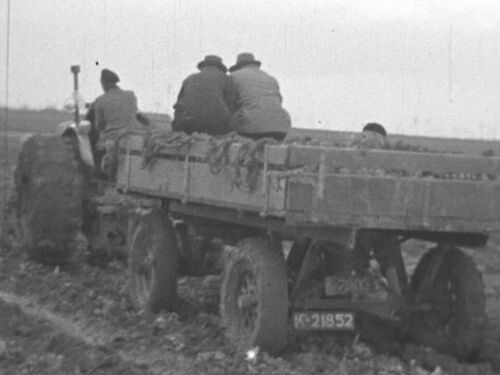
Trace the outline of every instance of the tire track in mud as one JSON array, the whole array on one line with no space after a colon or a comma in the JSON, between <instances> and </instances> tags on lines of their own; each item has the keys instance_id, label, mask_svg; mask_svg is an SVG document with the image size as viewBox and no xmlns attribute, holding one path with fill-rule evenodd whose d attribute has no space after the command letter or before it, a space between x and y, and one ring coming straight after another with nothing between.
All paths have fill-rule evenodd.
<instances>
[{"instance_id":1,"label":"tire track in mud","mask_svg":"<svg viewBox=\"0 0 500 375\"><path fill-rule=\"evenodd\" d=\"M100 345L93 345L94 343L79 336L77 331L52 314L36 307L28 307L23 300L10 295L3 294L0 298L0 374L5 375L33 374L44 375L69 374L132 375L144 374L144 366L135 364L115 351Z\"/></svg>"},{"instance_id":2,"label":"tire track in mud","mask_svg":"<svg viewBox=\"0 0 500 375\"><path fill-rule=\"evenodd\" d=\"M18 306L23 313L36 319L43 319L47 321L58 330L62 331L66 335L83 342L92 347L105 347L109 350L115 351L121 361L143 369L144 373L155 374L204 373L193 370L193 359L178 353L171 353L162 349L145 353L140 350L114 349L114 337L112 328L100 326L96 328L82 322L75 322L52 311L49 307L43 306L33 301L33 298L25 297L11 293L0 291L0 300L8 304ZM440 367L446 370L448 374L479 375L494 374L487 364L478 365L468 364L461 364L450 357L410 345L404 345L403 353L399 355L409 362L414 358L419 363L430 369ZM416 372L421 374L426 372Z\"/></svg>"},{"instance_id":3,"label":"tire track in mud","mask_svg":"<svg viewBox=\"0 0 500 375\"><path fill-rule=\"evenodd\" d=\"M335 335L318 335L312 334L292 339L290 345L280 357L271 357L263 353L257 368L245 361L245 353L235 353L224 341L217 312L218 306L219 280L215 278L180 278L179 283L179 294L190 302L198 304L187 318L165 313L156 315L144 315L134 310L128 300L126 290L127 273L125 268L113 265L105 269L85 266L79 271L57 270L28 261L18 254L10 253L0 258L0 299L15 304L28 315L45 319L69 336L98 348L103 347L119 356L122 361L141 366L141 373L158 374L162 373L181 374L247 374L251 372L265 374L296 374L339 373L339 366L353 366L345 374L367 374L371 372L356 372L361 366L373 366L381 370L393 365L402 370L370 373L405 374L430 374L438 365L450 375L471 374L494 374L488 364L461 364L452 358L408 344L403 344L385 336L386 330L379 326L374 327L375 341L368 339L358 347L353 347L349 339L342 341ZM386 343L401 347L398 353L380 348ZM421 372L411 372L421 364L429 371ZM490 347L491 357L499 347L495 343ZM416 366L411 366L412 359L416 359ZM393 353L391 358L383 353Z\"/></svg>"},{"instance_id":4,"label":"tire track in mud","mask_svg":"<svg viewBox=\"0 0 500 375\"><path fill-rule=\"evenodd\" d=\"M0 299L6 303L11 305L15 305L21 309L24 314L37 318L45 319L65 333L67 335L78 339L91 346L102 345L106 345L106 340L100 335L96 335L90 332L86 332L76 325L40 306L30 300L30 299L13 294L0 291Z\"/></svg>"},{"instance_id":5,"label":"tire track in mud","mask_svg":"<svg viewBox=\"0 0 500 375\"><path fill-rule=\"evenodd\" d=\"M88 346L97 348L104 347L108 350L116 351L116 355L118 355L123 362L131 364L142 369L149 374L177 374L191 367L192 359L178 354L171 355L165 351L149 351L147 354L136 351L115 349L113 343L115 336L111 327L107 327L99 326L98 329L93 329L90 325L79 322L74 322L53 312L48 308L35 303L32 299L7 292L0 291L0 300L9 305L13 305L19 308L24 314L37 320L42 319L49 322L55 329L70 337L82 342ZM165 362L164 366L159 362Z\"/></svg>"}]
</instances>

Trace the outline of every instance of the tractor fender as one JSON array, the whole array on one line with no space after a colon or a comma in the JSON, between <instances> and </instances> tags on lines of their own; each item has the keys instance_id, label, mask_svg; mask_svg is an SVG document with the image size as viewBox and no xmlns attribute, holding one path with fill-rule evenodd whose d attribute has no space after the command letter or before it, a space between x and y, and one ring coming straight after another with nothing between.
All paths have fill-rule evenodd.
<instances>
[{"instance_id":1,"label":"tractor fender","mask_svg":"<svg viewBox=\"0 0 500 375\"><path fill-rule=\"evenodd\" d=\"M91 144L88 134L89 134L91 125L89 121L84 120L78 125L71 121L67 121L63 122L58 125L57 135L62 136L71 133L75 135L78 142L78 150L82 161L89 166L95 167Z\"/></svg>"}]
</instances>

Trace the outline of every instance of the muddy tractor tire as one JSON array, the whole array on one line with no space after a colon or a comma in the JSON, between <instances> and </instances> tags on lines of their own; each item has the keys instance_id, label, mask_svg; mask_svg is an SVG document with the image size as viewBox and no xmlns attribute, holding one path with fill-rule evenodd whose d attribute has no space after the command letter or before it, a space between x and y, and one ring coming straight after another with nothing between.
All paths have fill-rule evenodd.
<instances>
[{"instance_id":1,"label":"muddy tractor tire","mask_svg":"<svg viewBox=\"0 0 500 375\"><path fill-rule=\"evenodd\" d=\"M471 258L460 250L453 247L443 248L439 246L430 250L423 256L414 272L410 285L409 295L412 302L429 304L431 308L427 311L412 312L408 317L407 329L411 340L422 345L432 347L438 351L465 360L473 358L481 344L486 322L484 285L480 274Z\"/></svg>"},{"instance_id":2,"label":"muddy tractor tire","mask_svg":"<svg viewBox=\"0 0 500 375\"><path fill-rule=\"evenodd\" d=\"M15 172L16 200L15 207L20 229L20 246L27 252L31 259L47 264L61 265L83 260L86 249L82 248L80 231L83 217L83 200L85 180L79 168L79 164L73 144L66 139L54 136L34 135L27 139L22 146Z\"/></svg>"},{"instance_id":3,"label":"muddy tractor tire","mask_svg":"<svg viewBox=\"0 0 500 375\"><path fill-rule=\"evenodd\" d=\"M138 217L134 225L131 225L128 243L129 251L129 294L132 302L137 309L144 310L156 313L162 310L171 310L175 307L177 300L177 282L179 253L177 241L171 222L167 215L158 210Z\"/></svg>"},{"instance_id":4,"label":"muddy tractor tire","mask_svg":"<svg viewBox=\"0 0 500 375\"><path fill-rule=\"evenodd\" d=\"M240 241L234 253L230 255L223 274L221 290L221 313L228 340L240 350L247 350L256 346L269 352L279 352L286 344L288 303L286 267L282 252L273 248L269 241L262 238L250 238Z\"/></svg>"}]
</instances>

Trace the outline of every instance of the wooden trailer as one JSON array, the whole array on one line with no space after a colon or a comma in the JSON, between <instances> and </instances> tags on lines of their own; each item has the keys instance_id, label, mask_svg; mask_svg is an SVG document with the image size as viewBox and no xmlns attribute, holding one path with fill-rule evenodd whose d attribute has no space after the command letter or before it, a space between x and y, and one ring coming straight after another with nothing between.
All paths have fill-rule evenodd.
<instances>
[{"instance_id":1,"label":"wooden trailer","mask_svg":"<svg viewBox=\"0 0 500 375\"><path fill-rule=\"evenodd\" d=\"M145 156L152 139L136 133L122 140L116 186L123 193L136 198L137 205L130 229L129 243L132 274L131 294L138 305L155 310L175 304L178 264L191 265L191 274L199 274L206 246L213 237L236 246L225 253L221 295L221 314L229 339L243 349L257 345L269 350L279 350L286 342L286 330L290 319L296 329L355 330L358 313L370 313L399 322L414 340L463 358L470 356L480 343L485 320L483 283L472 260L457 247L484 247L490 233L500 230L500 157L475 154L379 150L248 141L236 138L219 140L206 137L186 137L184 141L156 144L154 155ZM409 282L399 244L412 238L434 242L436 246L423 255ZM293 241L286 258L282 240Z\"/></svg>"}]
</instances>

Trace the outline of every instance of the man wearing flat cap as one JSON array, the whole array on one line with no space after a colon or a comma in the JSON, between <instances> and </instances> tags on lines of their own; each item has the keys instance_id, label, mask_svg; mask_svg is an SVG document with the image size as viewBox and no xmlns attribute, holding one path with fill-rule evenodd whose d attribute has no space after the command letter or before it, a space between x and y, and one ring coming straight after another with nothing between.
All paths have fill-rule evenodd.
<instances>
[{"instance_id":1,"label":"man wearing flat cap","mask_svg":"<svg viewBox=\"0 0 500 375\"><path fill-rule=\"evenodd\" d=\"M100 81L104 93L96 99L94 104L95 118L95 124L99 134L98 148L104 148L104 144L108 141L113 141L117 139L120 134L129 129L140 127L136 117L137 113L137 99L133 91L125 90L121 89L117 84L119 80L118 74L108 69L102 69Z\"/></svg>"},{"instance_id":2,"label":"man wearing flat cap","mask_svg":"<svg viewBox=\"0 0 500 375\"><path fill-rule=\"evenodd\" d=\"M291 120L289 114L282 106L282 98L277 80L273 77L260 69L261 62L256 60L252 53L242 53L237 56L236 64L230 68L231 76L233 82L236 98L236 110L233 114L231 121L231 126L241 135L254 139L270 137L280 141L284 139L291 125Z\"/></svg>"},{"instance_id":3,"label":"man wearing flat cap","mask_svg":"<svg viewBox=\"0 0 500 375\"><path fill-rule=\"evenodd\" d=\"M131 129L142 127L137 119L137 99L133 91L123 90L117 85L119 78L115 72L104 68L101 73L100 81L104 94L100 95L91 106L87 115L94 118L94 134L97 133L97 140L94 152L96 163L107 174L108 178L113 179L116 167L114 158L115 154L116 142L122 134Z\"/></svg>"},{"instance_id":4,"label":"man wearing flat cap","mask_svg":"<svg viewBox=\"0 0 500 375\"><path fill-rule=\"evenodd\" d=\"M173 131L183 131L189 134L194 132L198 132L216 135L229 133L229 123L233 107L234 95L231 79L226 74L227 69L222 60L219 56L211 55L207 55L197 66L200 71L189 76L184 80L176 102L174 106L174 119L172 125Z\"/></svg>"}]
</instances>

